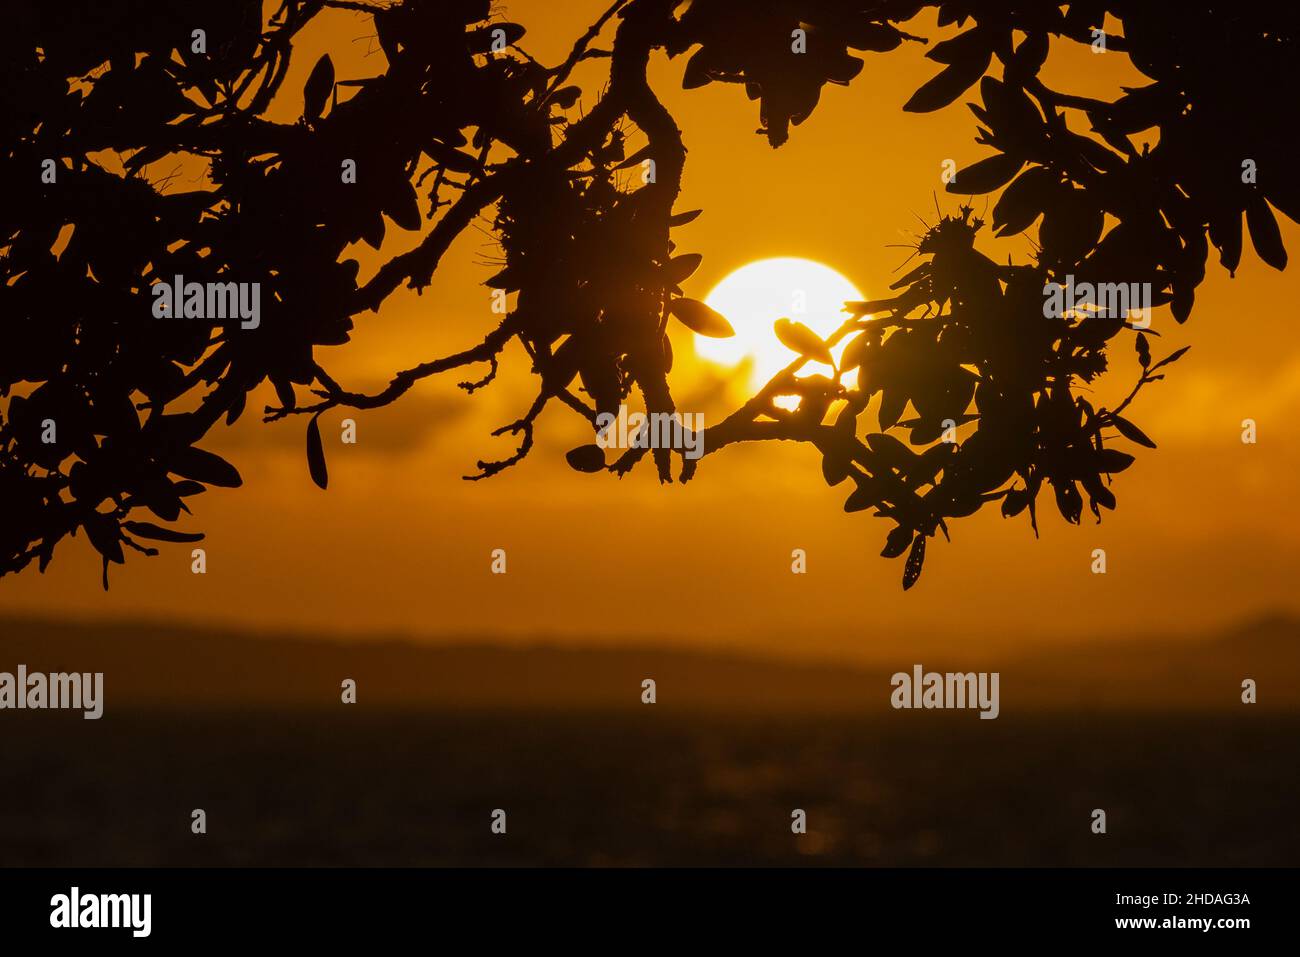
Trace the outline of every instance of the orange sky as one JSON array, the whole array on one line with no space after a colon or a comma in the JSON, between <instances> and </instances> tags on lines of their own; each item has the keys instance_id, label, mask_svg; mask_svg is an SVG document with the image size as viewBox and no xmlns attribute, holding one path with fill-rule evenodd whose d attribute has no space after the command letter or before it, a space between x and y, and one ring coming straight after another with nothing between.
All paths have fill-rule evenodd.
<instances>
[{"instance_id":1,"label":"orange sky","mask_svg":"<svg viewBox=\"0 0 1300 957\"><path fill-rule=\"evenodd\" d=\"M1023 517L1005 522L994 509L954 524L952 544L933 541L921 582L906 595L900 588L901 562L878 558L888 524L841 510L845 491L824 487L815 451L785 443L733 448L704 460L695 483L660 487L646 467L624 480L573 473L561 453L588 440L575 416L558 406L543 416L536 449L522 465L484 483L461 482L479 458L503 458L514 446L487 433L519 416L534 394L522 351L512 345L500 380L471 399L454 387L461 375L426 381L393 408L359 414L358 445L337 444L339 412L323 419L331 479L328 493L310 484L303 453L304 420L263 426L254 412L204 443L235 461L246 480L242 490L212 490L194 501L194 526L207 532L208 574L191 575L188 548L170 545L158 559L132 555L101 592L98 558L83 540L64 543L48 572L0 579L0 608L6 612L187 619L269 629L533 638L608 644L640 639L821 656L872 657L884 651L1120 637L1153 630L1190 633L1268 610L1300 610L1295 584L1300 565L1294 414L1300 395L1300 347L1294 334L1294 279L1263 266L1249 250L1234 280L1212 261L1190 322L1182 329L1158 309L1159 355L1187 343L1194 347L1166 380L1145 391L1132 416L1161 445L1115 481L1120 508L1100 526L1069 527L1045 500L1038 542ZM960 104L930 115L903 114L900 105L938 69L914 43L887 55L872 55L852 87L829 87L813 117L777 152L756 135L758 109L733 85L681 91L683 60L657 62L651 80L679 122L690 151L679 209L704 208L704 216L675 234L682 248L705 256L685 292L700 298L736 266L770 256L801 256L830 264L871 297L883 296L905 252L885 246L913 241L918 214L932 222L941 162L952 157L960 169L986 154L973 140L976 121ZM353 345L322 351L326 367L347 386L372 388L393 371L478 342L494 321L486 288L493 246L485 232L463 234L422 298L403 290L378 315L360 316ZM360 15L332 11L301 41L278 118L296 115L303 81L320 51L330 49L341 79L370 75L381 68ZM606 2L534 2L502 5L530 30L522 45L544 62L557 63ZM1048 79L1072 92L1108 95L1121 83L1141 82L1122 56L1056 45ZM689 334L675 338L677 404L717 422L739 399L691 357ZM1102 391L1128 390L1137 363L1121 345ZM1242 445L1239 422L1249 416L1259 423L1259 444ZM809 552L809 574L791 575L790 553L796 546ZM1100 546L1108 552L1109 574L1090 574L1090 552ZM984 244L994 259L1025 250L1017 240ZM508 575L489 574L489 552L508 549ZM1300 252L1300 229L1278 216L1292 256ZM593 103L600 66L578 75ZM363 271L379 261L362 251Z\"/></svg>"}]
</instances>

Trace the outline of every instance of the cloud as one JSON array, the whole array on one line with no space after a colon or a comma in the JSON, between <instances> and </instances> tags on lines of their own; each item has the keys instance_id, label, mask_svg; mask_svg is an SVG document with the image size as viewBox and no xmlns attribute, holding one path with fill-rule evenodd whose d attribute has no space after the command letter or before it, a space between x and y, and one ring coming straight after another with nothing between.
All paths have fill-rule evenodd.
<instances>
[{"instance_id":1,"label":"cloud","mask_svg":"<svg viewBox=\"0 0 1300 957\"><path fill-rule=\"evenodd\" d=\"M468 416L473 399L458 395L434 394L413 390L388 406L371 410L337 409L325 413L321 419L321 430L341 431L344 420L351 419L356 423L356 452L361 456L404 457L423 448L449 427L457 425ZM259 389L250 395L245 413L232 428L215 428L203 446L217 452L228 451L244 456L258 452L303 454L307 419L304 415L272 423L261 422L263 406L276 403L270 391ZM357 390L372 393L382 388L382 384L361 384Z\"/></svg>"}]
</instances>

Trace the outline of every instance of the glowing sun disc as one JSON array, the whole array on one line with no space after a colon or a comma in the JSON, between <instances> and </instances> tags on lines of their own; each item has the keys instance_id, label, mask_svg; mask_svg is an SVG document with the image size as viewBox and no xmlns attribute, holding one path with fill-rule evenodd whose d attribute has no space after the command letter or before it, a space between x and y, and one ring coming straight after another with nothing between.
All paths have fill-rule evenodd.
<instances>
[{"instance_id":1,"label":"glowing sun disc","mask_svg":"<svg viewBox=\"0 0 1300 957\"><path fill-rule=\"evenodd\" d=\"M850 317L842 310L845 302L865 299L849 279L827 265L802 258L784 257L754 261L730 273L707 295L705 302L729 320L737 334L726 340L695 336L696 353L703 359L731 368L747 361L752 362L751 386L759 387L796 359L796 355L778 341L773 328L777 319L786 318L805 324L823 338L832 334ZM829 368L811 361L800 374L830 374Z\"/></svg>"}]
</instances>

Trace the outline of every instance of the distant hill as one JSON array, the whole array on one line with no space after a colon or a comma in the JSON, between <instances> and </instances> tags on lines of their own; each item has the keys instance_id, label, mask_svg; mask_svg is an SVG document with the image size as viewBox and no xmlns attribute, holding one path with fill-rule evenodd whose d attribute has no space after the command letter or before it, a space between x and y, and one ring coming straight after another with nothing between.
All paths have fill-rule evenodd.
<instances>
[{"instance_id":1,"label":"distant hill","mask_svg":"<svg viewBox=\"0 0 1300 957\"><path fill-rule=\"evenodd\" d=\"M1240 707L1241 682L1247 677L1257 681L1259 708L1300 710L1300 621L1279 616L1248 621L1223 632L1189 639L1157 638L1131 640L1097 649L1073 643L1050 653L1037 651L1013 662L1005 671L1028 679L1026 702L1041 707L1119 709L1214 708L1217 701L1227 707ZM1003 696L1006 701L1008 676L1003 677Z\"/></svg>"},{"instance_id":2,"label":"distant hill","mask_svg":"<svg viewBox=\"0 0 1300 957\"><path fill-rule=\"evenodd\" d=\"M657 681L658 707L676 710L735 712L889 712L890 675L919 663L905 659L872 665L809 664L641 646L623 649L495 646L481 642L437 644L392 640L343 642L295 636L258 636L208 628L152 623L79 623L0 618L0 672L25 664L30 671L103 671L108 705L180 708L335 707L343 678L357 680L359 705L369 708L573 710L638 708L643 678ZM999 670L1002 710L1212 710L1240 707L1240 683L1247 676L1258 681L1260 710L1300 710L1300 622L1282 617L1254 621L1222 634L1182 640L1152 638L1096 647L1073 644L1016 657L921 660L927 671Z\"/></svg>"}]
</instances>

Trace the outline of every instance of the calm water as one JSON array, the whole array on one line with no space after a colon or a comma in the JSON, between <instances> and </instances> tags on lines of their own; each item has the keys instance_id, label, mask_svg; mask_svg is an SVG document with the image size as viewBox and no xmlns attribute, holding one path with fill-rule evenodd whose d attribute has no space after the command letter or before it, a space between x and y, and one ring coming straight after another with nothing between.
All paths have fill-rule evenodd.
<instances>
[{"instance_id":1,"label":"calm water","mask_svg":"<svg viewBox=\"0 0 1300 957\"><path fill-rule=\"evenodd\" d=\"M493 864L760 865L1219 865L1300 864L1300 839L1293 823L1300 781L1295 752L1300 722L1268 714L1265 720L1215 717L1045 718L979 721L970 713L908 713L901 719L749 719L675 715L649 709L622 715L296 713L243 715L110 714L97 723L67 714L5 714L0 725L0 861L5 865L489 865ZM789 832L792 808L807 810L810 833L799 838ZM1097 806L1108 810L1108 835L1089 833L1090 812ZM508 834L492 836L488 816L495 807L507 810ZM208 834L190 834L190 810L200 806L208 813Z\"/></svg>"}]
</instances>

